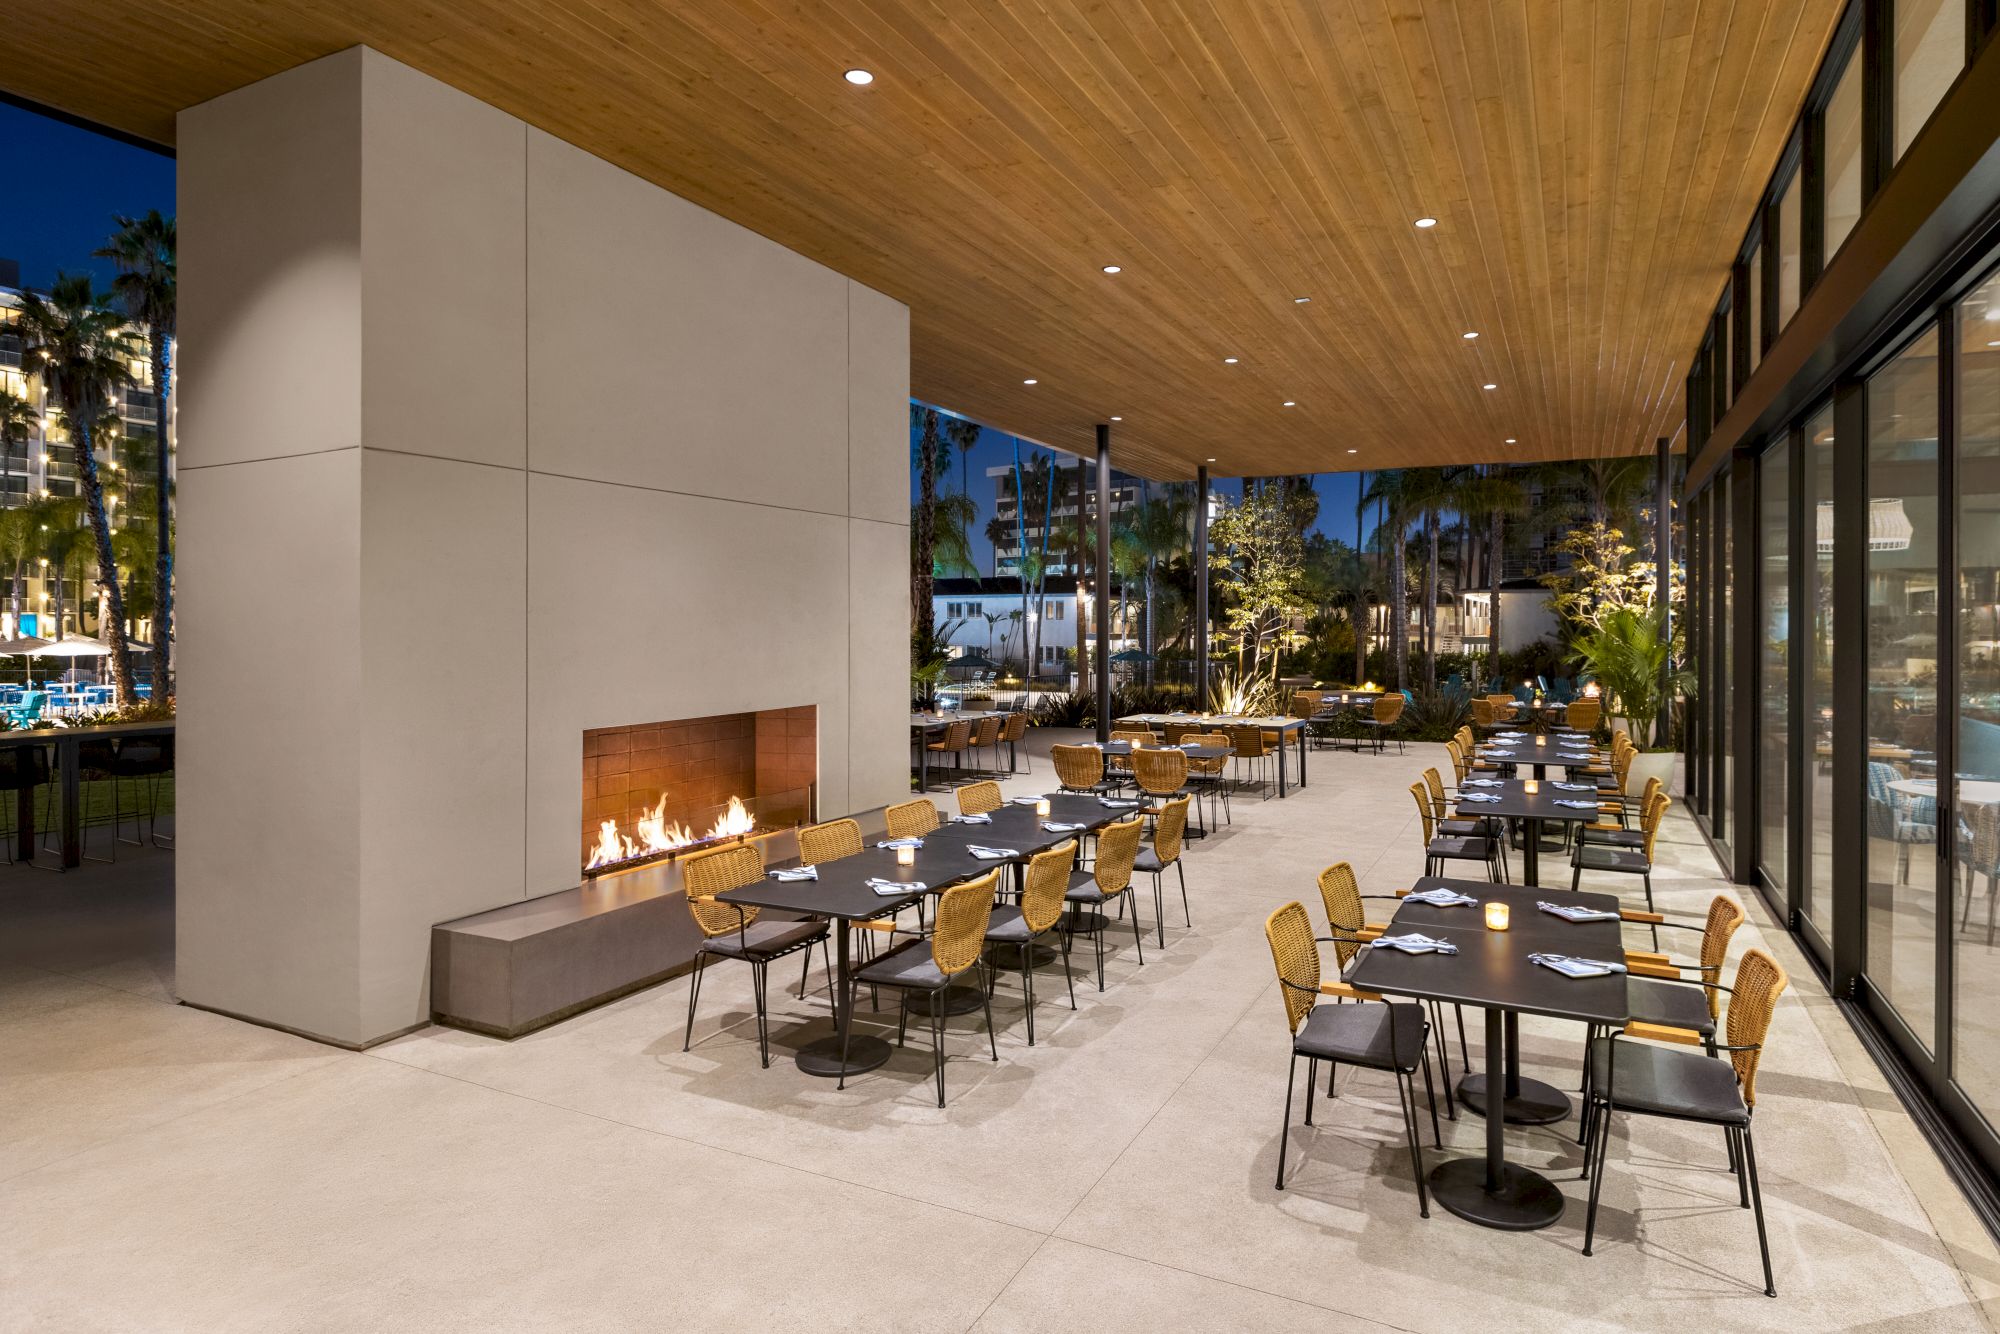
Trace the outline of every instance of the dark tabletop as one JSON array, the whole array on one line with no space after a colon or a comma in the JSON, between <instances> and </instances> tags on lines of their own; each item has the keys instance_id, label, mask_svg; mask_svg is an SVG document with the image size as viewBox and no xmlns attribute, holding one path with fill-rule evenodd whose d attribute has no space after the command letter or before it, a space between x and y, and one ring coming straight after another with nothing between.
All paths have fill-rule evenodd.
<instances>
[{"instance_id":1,"label":"dark tabletop","mask_svg":"<svg viewBox=\"0 0 2000 1334\"><path fill-rule=\"evenodd\" d=\"M1493 1008L1608 1025L1622 1024L1629 1016L1625 973L1598 978L1570 978L1530 961L1530 954L1546 952L1615 962L1623 960L1622 927L1617 921L1573 923L1540 911L1537 903L1576 904L1617 912L1620 903L1615 895L1500 885L1480 881L1425 876L1413 887L1419 891L1442 885L1479 899L1479 905L1444 908L1404 901L1389 923L1390 935L1412 930L1457 944L1459 953L1410 955L1394 949L1366 947L1359 951L1345 979L1360 990ZM1490 931L1484 925L1484 903L1502 901L1510 906L1510 930Z\"/></svg>"},{"instance_id":2,"label":"dark tabletop","mask_svg":"<svg viewBox=\"0 0 2000 1334\"><path fill-rule=\"evenodd\" d=\"M1465 789L1499 797L1498 802L1457 802L1457 818L1498 817L1552 821L1596 821L1599 817L1597 795L1594 788L1588 791L1565 791L1557 788L1552 780L1539 781L1539 792L1532 795L1525 792L1525 780L1501 780L1501 786ZM1561 800L1588 801L1588 809L1558 805Z\"/></svg>"},{"instance_id":3,"label":"dark tabletop","mask_svg":"<svg viewBox=\"0 0 2000 1334\"><path fill-rule=\"evenodd\" d=\"M721 902L801 912L829 918L864 920L889 915L922 897L1011 864L1017 859L981 860L966 850L973 844L1017 849L1022 859L1082 835L1084 831L1048 832L1031 806L1010 804L992 812L992 824L946 824L926 835L912 867L897 866L894 851L867 845L859 855L819 864L819 880L798 881L765 880L717 895ZM1137 814L1139 809L1109 809L1095 796L1052 794L1050 821L1084 824L1093 830ZM880 894L865 882L872 877L925 885L902 896Z\"/></svg>"},{"instance_id":4,"label":"dark tabletop","mask_svg":"<svg viewBox=\"0 0 2000 1334\"><path fill-rule=\"evenodd\" d=\"M1244 716L1222 715L1206 717L1190 714L1133 714L1115 720L1120 726L1127 723L1160 724L1188 724L1212 727L1254 726L1267 730L1284 731L1303 727L1311 720L1285 716Z\"/></svg>"},{"instance_id":5,"label":"dark tabletop","mask_svg":"<svg viewBox=\"0 0 2000 1334\"><path fill-rule=\"evenodd\" d=\"M1210 759L1234 755L1233 748L1225 746L1205 745L1178 745L1147 748L1154 749L1179 750L1192 759ZM1132 743L1125 741L1111 741L1102 746L1103 753L1108 756L1126 756L1131 753Z\"/></svg>"}]
</instances>

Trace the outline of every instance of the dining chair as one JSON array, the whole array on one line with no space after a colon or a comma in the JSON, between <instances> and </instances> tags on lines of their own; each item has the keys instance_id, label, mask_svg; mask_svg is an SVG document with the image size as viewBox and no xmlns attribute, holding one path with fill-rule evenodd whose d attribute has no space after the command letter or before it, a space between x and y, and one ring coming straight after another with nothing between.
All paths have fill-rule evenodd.
<instances>
[{"instance_id":1,"label":"dining chair","mask_svg":"<svg viewBox=\"0 0 2000 1334\"><path fill-rule=\"evenodd\" d=\"M1028 1045L1035 1045L1034 952L1040 941L1059 926L1078 846L1074 838L1029 858L1020 904L995 904L985 935L985 945L1011 947L1017 950L1024 996ZM1069 939L1064 935L1060 948L1072 1010L1077 1009L1069 952ZM989 995L997 972L988 958Z\"/></svg>"},{"instance_id":2,"label":"dining chair","mask_svg":"<svg viewBox=\"0 0 2000 1334\"><path fill-rule=\"evenodd\" d=\"M824 961L828 926L824 920L762 921L759 908L720 902L717 894L759 882L764 876L763 854L757 845L745 842L697 854L681 862L687 905L702 938L697 947L684 1036L684 1052L689 1050L702 980L711 959L726 958L748 962L752 971L761 1066L769 1068L766 974L770 963L800 950L809 951L813 944L821 944ZM833 971L827 962L830 995Z\"/></svg>"},{"instance_id":3,"label":"dining chair","mask_svg":"<svg viewBox=\"0 0 2000 1334\"><path fill-rule=\"evenodd\" d=\"M965 755L971 740L972 726L970 722L961 719L950 722L938 741L926 743L925 749L933 756L933 764L937 758L949 757L955 768L962 767Z\"/></svg>"},{"instance_id":4,"label":"dining chair","mask_svg":"<svg viewBox=\"0 0 2000 1334\"><path fill-rule=\"evenodd\" d=\"M999 741L1007 746L1009 772L1032 772L1032 753L1027 753L1025 767L1021 762L1023 755L1021 743L1025 740L1029 718L1026 710L1017 710L1007 714L1000 728Z\"/></svg>"},{"instance_id":5,"label":"dining chair","mask_svg":"<svg viewBox=\"0 0 2000 1334\"><path fill-rule=\"evenodd\" d=\"M1176 748L1135 750L1130 757L1134 782L1142 798L1152 802L1143 808L1143 814L1157 818L1164 802L1186 793L1189 764L1187 754Z\"/></svg>"},{"instance_id":6,"label":"dining chair","mask_svg":"<svg viewBox=\"0 0 2000 1334\"><path fill-rule=\"evenodd\" d=\"M1502 880L1511 879L1507 861L1504 822L1496 817L1479 817L1453 816L1441 776L1435 766L1425 769L1423 779L1436 819L1436 832L1445 836L1478 836L1493 840L1499 861Z\"/></svg>"},{"instance_id":7,"label":"dining chair","mask_svg":"<svg viewBox=\"0 0 2000 1334\"><path fill-rule=\"evenodd\" d=\"M1897 849L1896 885L1908 884L1912 846L1933 846L1938 840L1938 810L1935 796L1910 796L1889 786L1905 777L1894 765L1879 760L1867 763L1866 825L1868 837L1890 841Z\"/></svg>"},{"instance_id":8,"label":"dining chair","mask_svg":"<svg viewBox=\"0 0 2000 1334\"><path fill-rule=\"evenodd\" d=\"M1585 697L1570 701L1565 710L1565 724L1574 730L1586 733L1595 732L1602 715L1602 703L1600 698Z\"/></svg>"},{"instance_id":9,"label":"dining chair","mask_svg":"<svg viewBox=\"0 0 2000 1334\"><path fill-rule=\"evenodd\" d=\"M1182 860L1191 796L1182 795L1163 803L1153 812L1156 816L1152 841L1140 848L1135 857L1134 871L1152 875L1159 943L1163 949L1165 943L1162 898L1164 871L1170 867L1176 871L1183 899L1185 925L1191 929L1191 915Z\"/></svg>"},{"instance_id":10,"label":"dining chair","mask_svg":"<svg viewBox=\"0 0 2000 1334\"><path fill-rule=\"evenodd\" d=\"M1959 825L1957 848L1958 859L1963 874L1966 902L1960 930L1968 929L1975 891L1974 878L1983 874L1986 880L1987 916L1986 938L1989 945L1994 942L1996 897L2000 897L2000 804L1987 803L1972 808Z\"/></svg>"},{"instance_id":11,"label":"dining chair","mask_svg":"<svg viewBox=\"0 0 2000 1334\"><path fill-rule=\"evenodd\" d=\"M1106 778L1104 752L1096 746L1058 744L1051 747L1051 755L1061 791L1101 795L1112 790L1115 785Z\"/></svg>"},{"instance_id":12,"label":"dining chair","mask_svg":"<svg viewBox=\"0 0 2000 1334\"><path fill-rule=\"evenodd\" d=\"M960 815L973 815L989 813L1001 807L1004 801L1002 790L998 782L990 780L983 780L958 787L954 790Z\"/></svg>"},{"instance_id":13,"label":"dining chair","mask_svg":"<svg viewBox=\"0 0 2000 1334\"><path fill-rule=\"evenodd\" d=\"M1392 736L1397 740L1400 755L1404 750L1404 737L1399 724L1408 700L1402 693L1390 693L1377 698L1373 704L1371 716L1361 719L1360 726L1373 737L1376 753L1383 753L1386 739Z\"/></svg>"},{"instance_id":14,"label":"dining chair","mask_svg":"<svg viewBox=\"0 0 2000 1334\"><path fill-rule=\"evenodd\" d=\"M1311 1126L1318 1063L1322 1060L1390 1073L1396 1082L1422 1217L1429 1218L1427 1185L1415 1107L1414 1076L1419 1067L1424 1073L1435 1144L1442 1148L1428 1053L1430 1025L1422 1005L1411 1002L1392 1002L1339 981L1324 982L1315 940L1304 906L1292 900L1269 915L1265 928L1279 982L1292 1044L1275 1188L1283 1190L1298 1058L1309 1060L1304 1124ZM1319 1006L1322 995L1362 1003Z\"/></svg>"},{"instance_id":15,"label":"dining chair","mask_svg":"<svg viewBox=\"0 0 2000 1334\"><path fill-rule=\"evenodd\" d=\"M1111 731L1108 738L1112 741L1129 743L1134 752L1157 744L1158 738L1148 729L1124 729ZM1116 780L1121 786L1130 779L1133 772L1132 755L1105 754L1104 759L1107 776Z\"/></svg>"},{"instance_id":16,"label":"dining chair","mask_svg":"<svg viewBox=\"0 0 2000 1334\"><path fill-rule=\"evenodd\" d=\"M1220 812L1225 822L1233 823L1230 807L1230 792L1226 777L1232 755L1218 755L1205 758L1190 757L1188 763L1188 785L1196 794L1204 793L1209 797L1211 815ZM1228 735L1222 731L1197 732L1184 735L1183 742L1230 751L1233 746ZM1204 820L1200 828L1204 835L1213 826L1214 820Z\"/></svg>"},{"instance_id":17,"label":"dining chair","mask_svg":"<svg viewBox=\"0 0 2000 1334\"><path fill-rule=\"evenodd\" d=\"M1442 874L1443 864L1452 861L1478 861L1485 863L1490 881L1500 882L1502 878L1499 868L1497 841L1482 835L1445 835L1437 832L1435 814L1424 782L1411 784L1409 790L1418 807L1426 858L1424 875L1428 876Z\"/></svg>"},{"instance_id":18,"label":"dining chair","mask_svg":"<svg viewBox=\"0 0 2000 1334\"><path fill-rule=\"evenodd\" d=\"M1729 944L1746 917L1741 905L1727 895L1714 895L1702 925L1661 920L1657 925L1701 934L1696 963L1676 963L1663 953L1626 950L1629 1019L1624 1029L1630 1036L1706 1047L1712 1054L1724 994L1720 984ZM1649 914L1631 914L1637 920L1647 920Z\"/></svg>"},{"instance_id":19,"label":"dining chair","mask_svg":"<svg viewBox=\"0 0 2000 1334\"><path fill-rule=\"evenodd\" d=\"M1241 787L1243 770L1247 765L1253 774L1268 773L1270 754L1262 728L1247 726L1231 726L1226 729L1233 752L1237 785ZM1268 778L1259 778L1259 783L1268 789Z\"/></svg>"},{"instance_id":20,"label":"dining chair","mask_svg":"<svg viewBox=\"0 0 2000 1334\"><path fill-rule=\"evenodd\" d=\"M865 848L860 824L852 818L842 818L801 828L797 832L801 863L817 866L860 854ZM858 938L865 957L874 957L875 937L893 935L897 929L894 917L851 921L850 926L866 933ZM920 929L924 920L923 901L917 903Z\"/></svg>"},{"instance_id":21,"label":"dining chair","mask_svg":"<svg viewBox=\"0 0 2000 1334\"><path fill-rule=\"evenodd\" d=\"M1655 911L1650 879L1658 831L1672 800L1663 789L1657 789L1641 817L1641 843L1637 848L1620 847L1580 841L1572 852L1572 892L1578 892L1582 873L1587 871L1639 876L1643 883L1647 910ZM1656 927L1652 937L1657 948L1658 939Z\"/></svg>"},{"instance_id":22,"label":"dining chair","mask_svg":"<svg viewBox=\"0 0 2000 1334\"><path fill-rule=\"evenodd\" d=\"M967 745L969 751L976 757L980 751L990 751L992 755L991 772L999 772L999 746L1001 730L1001 719L998 714L988 713L978 718L973 724Z\"/></svg>"},{"instance_id":23,"label":"dining chair","mask_svg":"<svg viewBox=\"0 0 2000 1334\"><path fill-rule=\"evenodd\" d=\"M1110 920L1105 910L1129 891L1143 827L1143 821L1137 816L1105 827L1099 834L1092 869L1071 873L1064 898L1069 909L1063 927L1066 935L1087 934L1093 938L1099 992L1105 987L1105 935ZM1131 918L1139 965L1144 965L1139 919L1135 910Z\"/></svg>"},{"instance_id":24,"label":"dining chair","mask_svg":"<svg viewBox=\"0 0 2000 1334\"><path fill-rule=\"evenodd\" d=\"M1644 832L1626 824L1626 808L1622 799L1615 801L1601 801L1599 806L1600 820L1577 827L1580 841L1630 849L1644 847ZM1656 794L1664 791L1664 784L1658 776L1648 776L1637 807L1643 814Z\"/></svg>"},{"instance_id":25,"label":"dining chair","mask_svg":"<svg viewBox=\"0 0 2000 1334\"><path fill-rule=\"evenodd\" d=\"M960 976L981 964L1000 873L999 868L946 890L939 896L934 915L934 929L926 936L906 941L853 973L848 1003L851 1011L853 986L861 983L899 989L902 993L898 1030L898 1046L905 1045L911 992L929 992L938 1106L945 1107L944 993ZM979 987L993 1061L999 1060L990 1007L990 988L982 983ZM846 1065L851 1022L842 1035L842 1067ZM844 1074L836 1085L844 1088Z\"/></svg>"},{"instance_id":26,"label":"dining chair","mask_svg":"<svg viewBox=\"0 0 2000 1334\"><path fill-rule=\"evenodd\" d=\"M1730 1164L1738 1180L1740 1206L1754 1209L1766 1296L1776 1296L1752 1133L1756 1096L1756 1076L1776 1002L1789 983L1785 970L1765 950L1747 949L1730 985L1723 1032L1726 1042L1714 1046L1727 1060L1618 1034L1598 1038L1591 1044L1589 1062L1590 1095L1586 1107L1585 1172L1592 1177L1582 1252L1593 1254L1594 1233L1606 1165L1613 1113L1656 1116L1680 1122L1717 1126L1724 1131Z\"/></svg>"},{"instance_id":27,"label":"dining chair","mask_svg":"<svg viewBox=\"0 0 2000 1334\"><path fill-rule=\"evenodd\" d=\"M920 838L940 828L941 818L938 809L930 800L920 798L888 806L884 811L888 837L892 839Z\"/></svg>"}]
</instances>

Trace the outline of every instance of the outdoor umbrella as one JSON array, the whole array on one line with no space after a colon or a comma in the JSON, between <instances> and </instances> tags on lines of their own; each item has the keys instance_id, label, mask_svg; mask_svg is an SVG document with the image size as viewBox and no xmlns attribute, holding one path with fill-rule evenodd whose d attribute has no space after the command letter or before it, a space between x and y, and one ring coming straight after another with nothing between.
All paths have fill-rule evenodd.
<instances>
[{"instance_id":1,"label":"outdoor umbrella","mask_svg":"<svg viewBox=\"0 0 2000 1334\"><path fill-rule=\"evenodd\" d=\"M1152 661L1152 656L1137 647L1120 651L1111 655L1109 661L1113 663L1144 663Z\"/></svg>"},{"instance_id":2,"label":"outdoor umbrella","mask_svg":"<svg viewBox=\"0 0 2000 1334\"><path fill-rule=\"evenodd\" d=\"M99 658L111 654L110 646L93 638L66 636L55 641L44 642L38 647L25 650L25 655L31 658L66 658L70 659Z\"/></svg>"},{"instance_id":3,"label":"outdoor umbrella","mask_svg":"<svg viewBox=\"0 0 2000 1334\"><path fill-rule=\"evenodd\" d=\"M47 645L52 642L32 635L13 639L0 640L0 657L24 655Z\"/></svg>"},{"instance_id":4,"label":"outdoor umbrella","mask_svg":"<svg viewBox=\"0 0 2000 1334\"><path fill-rule=\"evenodd\" d=\"M981 653L972 653L950 660L947 664L948 670L999 670L999 665Z\"/></svg>"}]
</instances>

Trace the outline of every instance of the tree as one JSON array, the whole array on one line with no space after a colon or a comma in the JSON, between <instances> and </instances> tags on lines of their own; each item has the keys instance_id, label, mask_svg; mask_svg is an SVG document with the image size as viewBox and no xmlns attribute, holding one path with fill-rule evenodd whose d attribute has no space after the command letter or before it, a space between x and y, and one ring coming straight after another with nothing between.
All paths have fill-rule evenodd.
<instances>
[{"instance_id":1,"label":"tree","mask_svg":"<svg viewBox=\"0 0 2000 1334\"><path fill-rule=\"evenodd\" d=\"M1363 524L1369 501L1367 472L1362 470L1357 479L1355 562L1353 596L1350 612L1355 631L1355 663L1353 681L1356 686L1365 683L1368 635L1364 627L1369 615L1369 594L1366 563L1360 558L1363 547Z\"/></svg>"},{"instance_id":2,"label":"tree","mask_svg":"<svg viewBox=\"0 0 2000 1334\"><path fill-rule=\"evenodd\" d=\"M156 694L163 697L169 690L172 558L169 444L170 346L175 332L177 308L177 240L175 220L153 209L140 219L116 215L118 230L96 256L113 260L119 271L112 281L112 292L131 321L146 330L155 403L154 534L152 677Z\"/></svg>"},{"instance_id":3,"label":"tree","mask_svg":"<svg viewBox=\"0 0 2000 1334\"><path fill-rule=\"evenodd\" d=\"M1555 549L1571 556L1569 572L1543 575L1542 583L1552 591L1548 603L1561 622L1575 634L1603 628L1611 615L1628 610L1650 615L1659 601L1657 567L1653 562L1628 560L1634 552L1618 529L1594 524L1576 530ZM1668 598L1678 607L1683 597L1684 567L1677 563L1669 571Z\"/></svg>"},{"instance_id":4,"label":"tree","mask_svg":"<svg viewBox=\"0 0 2000 1334\"><path fill-rule=\"evenodd\" d=\"M1526 493L1504 464L1465 470L1458 482L1454 506L1469 524L1483 518L1486 528L1486 559L1491 600L1489 627L1495 669L1501 650L1502 605L1501 586L1504 575L1505 528L1507 519L1527 513Z\"/></svg>"},{"instance_id":5,"label":"tree","mask_svg":"<svg viewBox=\"0 0 2000 1334\"><path fill-rule=\"evenodd\" d=\"M1425 658L1425 680L1430 687L1436 687L1436 611L1439 592L1439 528L1441 512L1453 500L1457 468L1426 468L1406 471L1401 476L1399 491L1407 514L1421 518L1427 549L1426 573L1423 581L1424 599L1420 620Z\"/></svg>"},{"instance_id":6,"label":"tree","mask_svg":"<svg viewBox=\"0 0 2000 1334\"><path fill-rule=\"evenodd\" d=\"M47 298L28 292L22 299L19 318L25 346L24 365L41 378L46 393L59 404L74 439L84 500L95 542L99 581L107 587L107 605L112 622L110 639L113 675L119 705L135 703L133 672L125 625L125 609L95 455L95 425L110 408L114 390L130 381L129 363L140 350L106 295L94 291L89 276L59 274Z\"/></svg>"},{"instance_id":7,"label":"tree","mask_svg":"<svg viewBox=\"0 0 2000 1334\"><path fill-rule=\"evenodd\" d=\"M1210 526L1211 545L1210 564L1233 594L1225 612L1225 622L1237 637L1238 674L1245 682L1260 676L1268 647L1271 674L1275 679L1281 646L1292 617L1300 613L1304 557L1303 525L1297 523L1298 501L1281 487L1258 487L1239 503L1224 502Z\"/></svg>"},{"instance_id":8,"label":"tree","mask_svg":"<svg viewBox=\"0 0 2000 1334\"><path fill-rule=\"evenodd\" d=\"M962 494L944 494L936 499L933 517L933 578L960 576L977 577L977 571L972 554L970 533L977 516L976 505L969 496Z\"/></svg>"},{"instance_id":9,"label":"tree","mask_svg":"<svg viewBox=\"0 0 2000 1334\"><path fill-rule=\"evenodd\" d=\"M1188 536L1191 504L1186 494L1173 487L1164 496L1148 497L1126 511L1113 535L1113 562L1126 588L1136 581L1143 586L1145 627L1144 650L1149 657L1148 674L1151 678L1152 658L1156 653L1155 616L1155 586L1159 565L1179 553Z\"/></svg>"},{"instance_id":10,"label":"tree","mask_svg":"<svg viewBox=\"0 0 2000 1334\"><path fill-rule=\"evenodd\" d=\"M1390 645L1392 669L1397 689L1408 686L1408 594L1407 543L1408 527L1416 512L1410 504L1416 489L1407 480L1409 474L1401 469L1377 472L1365 499L1378 504L1378 533L1388 532L1390 560L1389 570L1391 639Z\"/></svg>"}]
</instances>

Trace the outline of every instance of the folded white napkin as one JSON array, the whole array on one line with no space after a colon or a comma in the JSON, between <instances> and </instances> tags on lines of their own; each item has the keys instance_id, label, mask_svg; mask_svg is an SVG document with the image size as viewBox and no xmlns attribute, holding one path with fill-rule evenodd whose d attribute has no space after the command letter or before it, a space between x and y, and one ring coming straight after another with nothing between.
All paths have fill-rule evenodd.
<instances>
[{"instance_id":1,"label":"folded white napkin","mask_svg":"<svg viewBox=\"0 0 2000 1334\"><path fill-rule=\"evenodd\" d=\"M767 872L770 879L781 881L815 881L819 878L816 865L803 865L798 867L777 869Z\"/></svg>"},{"instance_id":2,"label":"folded white napkin","mask_svg":"<svg viewBox=\"0 0 2000 1334\"><path fill-rule=\"evenodd\" d=\"M1550 785L1557 789L1567 791L1595 791L1594 785L1568 782L1554 782Z\"/></svg>"},{"instance_id":3,"label":"folded white napkin","mask_svg":"<svg viewBox=\"0 0 2000 1334\"><path fill-rule=\"evenodd\" d=\"M1380 936L1373 944L1400 950L1405 953L1416 954L1428 953L1457 954L1457 946L1447 941L1435 939L1419 933L1406 933L1399 936Z\"/></svg>"},{"instance_id":4,"label":"folded white napkin","mask_svg":"<svg viewBox=\"0 0 2000 1334\"><path fill-rule=\"evenodd\" d=\"M1598 803L1592 800L1565 799L1558 800L1555 804L1567 808L1589 810L1597 810Z\"/></svg>"},{"instance_id":5,"label":"folded white napkin","mask_svg":"<svg viewBox=\"0 0 2000 1334\"><path fill-rule=\"evenodd\" d=\"M1509 750L1489 750L1482 753L1482 757L1488 759L1510 759L1515 757L1516 752Z\"/></svg>"},{"instance_id":6,"label":"folded white napkin","mask_svg":"<svg viewBox=\"0 0 2000 1334\"><path fill-rule=\"evenodd\" d=\"M1100 797L1100 803L1103 807L1111 809L1133 809L1139 804L1136 800L1123 800Z\"/></svg>"},{"instance_id":7,"label":"folded white napkin","mask_svg":"<svg viewBox=\"0 0 2000 1334\"><path fill-rule=\"evenodd\" d=\"M900 882L877 877L870 878L864 882L877 893L883 895L898 895L926 891L928 887L924 882Z\"/></svg>"},{"instance_id":8,"label":"folded white napkin","mask_svg":"<svg viewBox=\"0 0 2000 1334\"><path fill-rule=\"evenodd\" d=\"M1494 739L1499 740L1518 740L1524 738L1526 734L1518 731L1508 731L1506 732L1498 732L1493 734Z\"/></svg>"},{"instance_id":9,"label":"folded white napkin","mask_svg":"<svg viewBox=\"0 0 2000 1334\"><path fill-rule=\"evenodd\" d=\"M991 847L980 845L969 845L967 851L976 858L983 860L998 860L1021 856L1020 852L1016 849Z\"/></svg>"},{"instance_id":10,"label":"folded white napkin","mask_svg":"<svg viewBox=\"0 0 2000 1334\"><path fill-rule=\"evenodd\" d=\"M1607 976L1627 972L1625 964L1539 953L1529 955L1531 961L1573 978L1587 978Z\"/></svg>"},{"instance_id":11,"label":"folded white napkin","mask_svg":"<svg viewBox=\"0 0 2000 1334\"><path fill-rule=\"evenodd\" d=\"M877 849L918 848L924 847L924 840L919 837L910 837L877 841Z\"/></svg>"},{"instance_id":12,"label":"folded white napkin","mask_svg":"<svg viewBox=\"0 0 2000 1334\"><path fill-rule=\"evenodd\" d=\"M1468 780L1461 786L1468 787L1477 787L1484 788L1499 787L1504 785L1504 780L1494 779L1477 778Z\"/></svg>"},{"instance_id":13,"label":"folded white napkin","mask_svg":"<svg viewBox=\"0 0 2000 1334\"><path fill-rule=\"evenodd\" d=\"M1075 743L1086 748L1102 749L1104 744L1094 741L1084 741L1084 742Z\"/></svg>"},{"instance_id":14,"label":"folded white napkin","mask_svg":"<svg viewBox=\"0 0 2000 1334\"><path fill-rule=\"evenodd\" d=\"M1041 796L1020 796L1012 799L1012 805L1036 806L1047 797Z\"/></svg>"},{"instance_id":15,"label":"folded white napkin","mask_svg":"<svg viewBox=\"0 0 2000 1334\"><path fill-rule=\"evenodd\" d=\"M993 822L991 815L987 813L953 815L951 819L953 823L966 824L985 824L989 825Z\"/></svg>"},{"instance_id":16,"label":"folded white napkin","mask_svg":"<svg viewBox=\"0 0 2000 1334\"><path fill-rule=\"evenodd\" d=\"M1571 904L1567 905L1543 901L1537 903L1538 909L1572 922L1613 921L1621 920L1618 911L1592 909L1582 905Z\"/></svg>"},{"instance_id":17,"label":"folded white napkin","mask_svg":"<svg viewBox=\"0 0 2000 1334\"><path fill-rule=\"evenodd\" d=\"M1497 803L1501 800L1498 795L1487 793L1462 793L1458 800L1462 803Z\"/></svg>"},{"instance_id":18,"label":"folded white napkin","mask_svg":"<svg viewBox=\"0 0 2000 1334\"><path fill-rule=\"evenodd\" d=\"M1442 886L1438 886L1431 889L1412 893L1405 896L1405 901L1427 904L1433 906L1473 906L1479 901L1474 898Z\"/></svg>"},{"instance_id":19,"label":"folded white napkin","mask_svg":"<svg viewBox=\"0 0 2000 1334\"><path fill-rule=\"evenodd\" d=\"M1064 833L1078 831L1085 829L1087 824L1080 822L1069 822L1043 821L1041 826L1044 831L1052 833Z\"/></svg>"}]
</instances>

